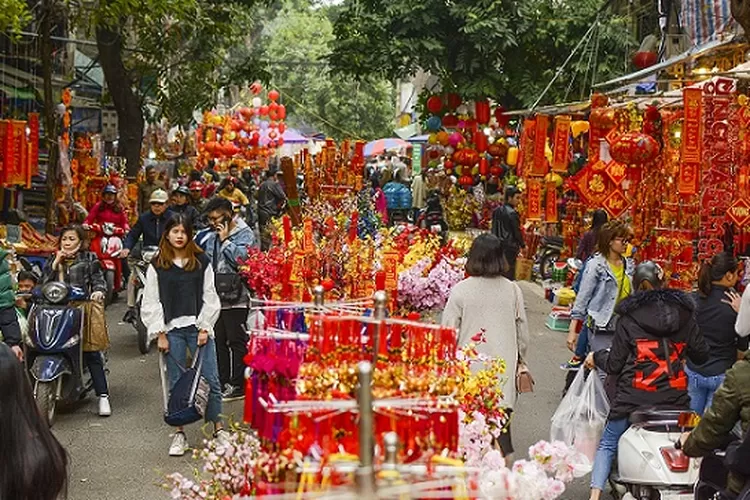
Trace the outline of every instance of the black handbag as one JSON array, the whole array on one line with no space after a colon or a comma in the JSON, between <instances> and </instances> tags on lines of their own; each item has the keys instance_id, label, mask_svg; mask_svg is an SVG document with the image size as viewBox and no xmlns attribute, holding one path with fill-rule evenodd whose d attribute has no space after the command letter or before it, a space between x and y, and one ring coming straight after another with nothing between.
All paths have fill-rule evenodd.
<instances>
[{"instance_id":1,"label":"black handbag","mask_svg":"<svg viewBox=\"0 0 750 500\"><path fill-rule=\"evenodd\" d=\"M218 295L222 303L235 304L241 300L244 295L244 282L238 272L228 273L218 273L218 255L220 251L217 238L215 241L215 246L213 258L214 273L215 279L215 287Z\"/></svg>"},{"instance_id":2,"label":"black handbag","mask_svg":"<svg viewBox=\"0 0 750 500\"><path fill-rule=\"evenodd\" d=\"M183 371L169 395L164 416L165 423L171 426L180 427L199 421L205 415L210 389L208 382L201 374L203 351L202 347L198 347L193 359L192 367L186 369L180 366Z\"/></svg>"}]
</instances>

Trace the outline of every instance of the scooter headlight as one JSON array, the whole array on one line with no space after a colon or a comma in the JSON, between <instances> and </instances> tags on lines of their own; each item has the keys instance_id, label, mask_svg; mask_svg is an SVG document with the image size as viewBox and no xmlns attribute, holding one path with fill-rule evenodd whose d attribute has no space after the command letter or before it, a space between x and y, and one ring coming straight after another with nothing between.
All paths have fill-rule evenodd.
<instances>
[{"instance_id":1,"label":"scooter headlight","mask_svg":"<svg viewBox=\"0 0 750 500\"><path fill-rule=\"evenodd\" d=\"M68 294L68 290L66 285L62 283L58 282L50 282L42 287L42 293L45 299L51 303L56 304L63 302L66 298Z\"/></svg>"}]
</instances>

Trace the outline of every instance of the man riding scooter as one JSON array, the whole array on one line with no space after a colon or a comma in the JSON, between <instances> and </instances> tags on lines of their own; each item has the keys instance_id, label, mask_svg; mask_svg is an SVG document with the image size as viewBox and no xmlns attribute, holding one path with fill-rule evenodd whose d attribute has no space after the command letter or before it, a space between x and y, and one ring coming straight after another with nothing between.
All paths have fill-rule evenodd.
<instances>
[{"instance_id":1,"label":"man riding scooter","mask_svg":"<svg viewBox=\"0 0 750 500\"><path fill-rule=\"evenodd\" d=\"M149 203L150 209L141 215L126 238L121 256L126 259L143 236L143 247L158 247L164 227L173 213L167 206L169 198L166 192L162 189L157 189L150 196ZM135 321L135 286L134 279L129 279L127 289L128 311L123 319L124 323Z\"/></svg>"},{"instance_id":2,"label":"man riding scooter","mask_svg":"<svg viewBox=\"0 0 750 500\"><path fill-rule=\"evenodd\" d=\"M172 198L173 203L171 209L173 212L183 214L191 221L191 225L195 227L200 215L198 211L190 202L191 193L187 186L182 185L173 191Z\"/></svg>"}]
</instances>

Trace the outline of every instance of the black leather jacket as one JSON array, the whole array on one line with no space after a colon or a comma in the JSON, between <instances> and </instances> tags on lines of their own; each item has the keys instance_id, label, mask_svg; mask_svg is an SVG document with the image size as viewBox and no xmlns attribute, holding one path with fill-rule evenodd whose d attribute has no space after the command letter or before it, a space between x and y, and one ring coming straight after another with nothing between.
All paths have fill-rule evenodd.
<instances>
[{"instance_id":1,"label":"black leather jacket","mask_svg":"<svg viewBox=\"0 0 750 500\"><path fill-rule=\"evenodd\" d=\"M519 214L511 205L505 204L495 209L493 213L491 230L492 234L499 238L504 248L517 250L526 247L521 230Z\"/></svg>"},{"instance_id":2,"label":"black leather jacket","mask_svg":"<svg viewBox=\"0 0 750 500\"><path fill-rule=\"evenodd\" d=\"M84 251L80 251L73 260L62 262L62 277L64 282L69 285L82 288L89 294L99 291L106 294L107 288L106 281L99 261L95 253ZM47 260L43 270L43 278L42 283L60 280L60 270L53 270L52 265L55 259L54 255Z\"/></svg>"}]
</instances>

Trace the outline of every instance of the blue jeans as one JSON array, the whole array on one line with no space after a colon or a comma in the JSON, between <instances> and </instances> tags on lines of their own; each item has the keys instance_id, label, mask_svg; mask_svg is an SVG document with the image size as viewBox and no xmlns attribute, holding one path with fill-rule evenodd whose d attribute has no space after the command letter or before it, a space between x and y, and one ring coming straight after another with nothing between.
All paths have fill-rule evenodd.
<instances>
[{"instance_id":1,"label":"blue jeans","mask_svg":"<svg viewBox=\"0 0 750 500\"><path fill-rule=\"evenodd\" d=\"M724 381L725 374L713 376L704 376L685 367L685 371L688 377L688 394L690 398L690 409L699 415L703 416L704 412L710 408L712 403L713 397L715 392Z\"/></svg>"},{"instance_id":2,"label":"blue jeans","mask_svg":"<svg viewBox=\"0 0 750 500\"><path fill-rule=\"evenodd\" d=\"M591 484L592 489L604 490L604 486L610 474L612 463L616 455L620 438L630 426L628 418L614 420L608 420L605 427L595 456L592 473Z\"/></svg>"},{"instance_id":3,"label":"blue jeans","mask_svg":"<svg viewBox=\"0 0 750 500\"><path fill-rule=\"evenodd\" d=\"M197 351L198 329L194 326L175 329L166 334L169 342L169 352L166 358L168 379L170 392L182 374L181 368L186 366L188 349L192 354ZM204 418L206 422L221 423L222 401L222 396L218 373L216 347L214 339L211 336L203 347L201 373L209 385L210 389L206 412Z\"/></svg>"},{"instance_id":4,"label":"blue jeans","mask_svg":"<svg viewBox=\"0 0 750 500\"><path fill-rule=\"evenodd\" d=\"M584 323L579 334L576 346L575 353L574 351L575 356L581 359L585 358L589 351L589 327Z\"/></svg>"}]
</instances>

